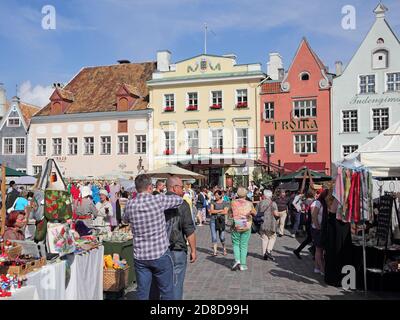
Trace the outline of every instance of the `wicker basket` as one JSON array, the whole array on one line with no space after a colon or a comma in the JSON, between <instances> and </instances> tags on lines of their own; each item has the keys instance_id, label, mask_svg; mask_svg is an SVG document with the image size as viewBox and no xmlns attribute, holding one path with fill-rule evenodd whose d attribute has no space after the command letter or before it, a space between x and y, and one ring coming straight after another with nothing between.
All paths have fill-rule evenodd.
<instances>
[{"instance_id":1,"label":"wicker basket","mask_svg":"<svg viewBox=\"0 0 400 320\"><path fill-rule=\"evenodd\" d=\"M5 250L5 252L9 258L10 260L14 260L20 256L22 252L22 246L20 245L14 245L14 246L10 248Z\"/></svg>"},{"instance_id":2,"label":"wicker basket","mask_svg":"<svg viewBox=\"0 0 400 320\"><path fill-rule=\"evenodd\" d=\"M129 266L127 266L123 269L107 269L103 270L103 291L108 292L116 292L120 291L128 286L129 278Z\"/></svg>"}]
</instances>

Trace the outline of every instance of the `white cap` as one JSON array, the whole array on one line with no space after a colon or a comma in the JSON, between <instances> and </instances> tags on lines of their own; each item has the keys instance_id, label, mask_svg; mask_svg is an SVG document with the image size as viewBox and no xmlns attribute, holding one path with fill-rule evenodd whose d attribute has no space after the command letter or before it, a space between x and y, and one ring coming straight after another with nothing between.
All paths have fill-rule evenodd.
<instances>
[{"instance_id":1,"label":"white cap","mask_svg":"<svg viewBox=\"0 0 400 320\"><path fill-rule=\"evenodd\" d=\"M90 188L87 186L83 186L81 191L82 197L83 198L90 196L92 196L92 192Z\"/></svg>"},{"instance_id":2,"label":"white cap","mask_svg":"<svg viewBox=\"0 0 400 320\"><path fill-rule=\"evenodd\" d=\"M100 190L99 193L101 195L105 195L107 198L109 195L109 193L104 189Z\"/></svg>"},{"instance_id":3,"label":"white cap","mask_svg":"<svg viewBox=\"0 0 400 320\"><path fill-rule=\"evenodd\" d=\"M268 198L272 198L273 194L271 190L266 189L265 191L264 189L264 196Z\"/></svg>"}]
</instances>

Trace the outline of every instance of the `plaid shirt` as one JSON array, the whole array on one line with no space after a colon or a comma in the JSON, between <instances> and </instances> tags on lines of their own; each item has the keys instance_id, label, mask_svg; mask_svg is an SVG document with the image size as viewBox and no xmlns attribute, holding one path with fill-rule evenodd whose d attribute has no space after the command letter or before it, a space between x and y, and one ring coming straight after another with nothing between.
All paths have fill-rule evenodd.
<instances>
[{"instance_id":1,"label":"plaid shirt","mask_svg":"<svg viewBox=\"0 0 400 320\"><path fill-rule=\"evenodd\" d=\"M167 250L169 246L169 241L166 230L165 210L178 207L184 202L181 197L172 195L168 196L161 194L155 196L145 193L139 193L136 198L128 202L123 217L123 222L130 223L133 235L133 242L134 258L138 260L154 260L160 258Z\"/></svg>"}]
</instances>

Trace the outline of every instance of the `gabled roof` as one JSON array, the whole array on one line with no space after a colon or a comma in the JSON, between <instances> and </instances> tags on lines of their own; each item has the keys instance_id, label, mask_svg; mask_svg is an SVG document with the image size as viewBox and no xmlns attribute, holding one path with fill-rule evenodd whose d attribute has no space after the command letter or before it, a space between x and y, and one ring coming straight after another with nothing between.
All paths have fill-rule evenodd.
<instances>
[{"instance_id":1,"label":"gabled roof","mask_svg":"<svg viewBox=\"0 0 400 320\"><path fill-rule=\"evenodd\" d=\"M40 107L24 102L19 102L19 104L16 104L16 108L18 113L22 116L22 120L23 126L27 129L30 123L31 119L36 113L40 111ZM0 129L2 128L4 124L7 120L12 110L11 109L11 104L8 100L6 103L6 111L5 115L3 119L1 119L0 125Z\"/></svg>"},{"instance_id":2,"label":"gabled roof","mask_svg":"<svg viewBox=\"0 0 400 320\"><path fill-rule=\"evenodd\" d=\"M116 93L124 83L129 90L134 94L140 93L140 97L129 110L142 110L148 108L148 90L146 82L151 79L152 74L156 69L156 62L146 62L142 63L132 63L94 67L84 67L63 89L63 93L69 98L73 98L64 114L116 111ZM46 116L50 115L50 103L35 115L40 116Z\"/></svg>"}]
</instances>

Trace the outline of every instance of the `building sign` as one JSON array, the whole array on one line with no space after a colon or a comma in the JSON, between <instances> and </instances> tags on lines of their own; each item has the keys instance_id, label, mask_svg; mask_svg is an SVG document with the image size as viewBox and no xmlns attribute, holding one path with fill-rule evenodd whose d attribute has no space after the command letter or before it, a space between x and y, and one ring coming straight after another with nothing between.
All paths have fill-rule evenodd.
<instances>
[{"instance_id":1,"label":"building sign","mask_svg":"<svg viewBox=\"0 0 400 320\"><path fill-rule=\"evenodd\" d=\"M66 156L54 156L56 157L51 157L52 160L53 159L58 162L66 162L67 158ZM48 157L46 157L46 161L49 159L51 158Z\"/></svg>"},{"instance_id":2,"label":"building sign","mask_svg":"<svg viewBox=\"0 0 400 320\"><path fill-rule=\"evenodd\" d=\"M285 121L275 121L273 122L275 131L276 130L293 130L291 131L298 130L316 130L318 129L318 125L316 120L304 119L295 119L297 120Z\"/></svg>"},{"instance_id":3,"label":"building sign","mask_svg":"<svg viewBox=\"0 0 400 320\"><path fill-rule=\"evenodd\" d=\"M361 96L355 95L350 102L350 105L354 105L371 104L376 104L379 106L385 103L400 103L400 97L375 97L371 98L370 96Z\"/></svg>"}]
</instances>

